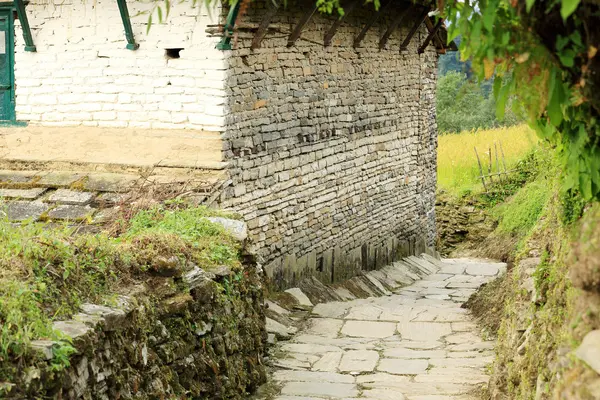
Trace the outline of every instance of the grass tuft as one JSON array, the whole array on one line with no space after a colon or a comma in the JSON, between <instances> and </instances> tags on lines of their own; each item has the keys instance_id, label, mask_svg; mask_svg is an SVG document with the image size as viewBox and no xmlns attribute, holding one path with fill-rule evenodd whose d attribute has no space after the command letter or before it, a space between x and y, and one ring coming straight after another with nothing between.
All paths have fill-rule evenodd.
<instances>
[{"instance_id":1,"label":"grass tuft","mask_svg":"<svg viewBox=\"0 0 600 400\"><path fill-rule=\"evenodd\" d=\"M524 235L535 225L542 213L551 195L552 186L546 180L530 182L519 191L515 195L509 202L503 203L491 210L492 215L499 220L498 230L503 233Z\"/></svg>"}]
</instances>

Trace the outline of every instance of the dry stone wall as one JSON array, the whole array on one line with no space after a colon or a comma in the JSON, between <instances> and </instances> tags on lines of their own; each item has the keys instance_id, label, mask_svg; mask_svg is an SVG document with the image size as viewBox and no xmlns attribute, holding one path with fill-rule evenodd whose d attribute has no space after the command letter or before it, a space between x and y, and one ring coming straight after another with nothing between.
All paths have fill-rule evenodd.
<instances>
[{"instance_id":1,"label":"dry stone wall","mask_svg":"<svg viewBox=\"0 0 600 400\"><path fill-rule=\"evenodd\" d=\"M287 47L288 34L307 8L288 2L288 8L278 12L260 49L250 50L252 34L238 33L235 49L228 59L230 73L227 84L228 105L225 158L231 160L232 185L223 203L240 210L247 220L266 270L279 287L289 286L304 277L314 275L325 281L336 281L388 263L404 255L421 251L435 244L435 197L437 132L435 116L435 94L437 55L432 44L420 56L416 50L427 34L424 26L417 32L407 51L399 52L400 44L414 22L414 15L392 34L385 49L378 50L379 38L391 21L387 17L371 27L359 48L352 48L352 42L373 11L367 8L350 14L340 26L331 46L323 47L323 37L335 18L315 14L303 30L301 37L293 46ZM258 25L264 14L264 3L256 2L243 17L243 24Z\"/></svg>"},{"instance_id":2,"label":"dry stone wall","mask_svg":"<svg viewBox=\"0 0 600 400\"><path fill-rule=\"evenodd\" d=\"M242 271L232 271L225 267L212 271L205 271L195 266L181 276L170 276L174 271L165 269L162 276L148 276L144 285L135 286L127 296L116 296L111 299L111 306L83 304L79 313L69 320L55 322L53 327L70 341L75 350L69 357L69 364L62 368L59 355L61 343L47 340L36 340L31 343L32 353L12 364L13 375L9 375L9 382L3 382L0 375L0 398L10 400L35 399L39 398L72 400L87 399L102 400L125 399L245 399L267 380L264 362L267 336L263 306L263 288L255 265L249 262Z\"/></svg>"}]
</instances>

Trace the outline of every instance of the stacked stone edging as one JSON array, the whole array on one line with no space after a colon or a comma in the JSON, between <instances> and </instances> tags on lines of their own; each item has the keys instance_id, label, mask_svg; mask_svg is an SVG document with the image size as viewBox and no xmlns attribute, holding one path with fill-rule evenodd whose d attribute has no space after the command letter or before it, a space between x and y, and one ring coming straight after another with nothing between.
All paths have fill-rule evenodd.
<instances>
[{"instance_id":1,"label":"stacked stone edging","mask_svg":"<svg viewBox=\"0 0 600 400\"><path fill-rule=\"evenodd\" d=\"M286 340L296 333L303 320L311 314L306 312L323 303L326 308L328 303L335 304L340 302L372 297L390 296L395 291L435 273L441 266L439 258L423 253L419 257L411 256L380 269L363 273L340 283L325 285L313 276L300 282L298 287L289 289L282 293L277 293L267 304L266 312L267 320L267 329L272 343L278 340ZM296 310L301 312L293 314Z\"/></svg>"}]
</instances>

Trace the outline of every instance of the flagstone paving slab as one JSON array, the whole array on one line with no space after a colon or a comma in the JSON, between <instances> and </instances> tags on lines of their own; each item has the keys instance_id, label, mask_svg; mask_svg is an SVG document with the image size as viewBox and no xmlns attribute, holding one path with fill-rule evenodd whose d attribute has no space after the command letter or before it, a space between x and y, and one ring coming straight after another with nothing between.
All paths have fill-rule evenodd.
<instances>
[{"instance_id":1,"label":"flagstone paving slab","mask_svg":"<svg viewBox=\"0 0 600 400\"><path fill-rule=\"evenodd\" d=\"M352 337L382 338L393 336L396 331L396 323L386 322L358 321L350 320L345 323L341 332L344 335Z\"/></svg>"},{"instance_id":2,"label":"flagstone paving slab","mask_svg":"<svg viewBox=\"0 0 600 400\"><path fill-rule=\"evenodd\" d=\"M17 199L32 200L37 198L46 191L46 188L32 188L30 189L0 189L0 200L9 199Z\"/></svg>"},{"instance_id":3,"label":"flagstone paving slab","mask_svg":"<svg viewBox=\"0 0 600 400\"><path fill-rule=\"evenodd\" d=\"M372 372L375 368L379 359L379 355L376 351L368 350L354 350L352 351L348 351L343 354L339 367L340 372Z\"/></svg>"},{"instance_id":4,"label":"flagstone paving slab","mask_svg":"<svg viewBox=\"0 0 600 400\"><path fill-rule=\"evenodd\" d=\"M357 400L361 399L382 400L476 400L475 390L489 381L486 368L493 360L493 341L484 341L468 310L461 308L462 302L479 287L505 271L505 266L500 263L490 263L480 260L456 259L439 262L425 261L411 258L407 262L384 268L382 273L372 275L384 279L402 276L409 280L420 279L388 296L320 304L314 307L305 327L287 343L278 344L280 350L272 363L277 369L272 378L281 388L281 393L274 400Z\"/></svg>"}]
</instances>

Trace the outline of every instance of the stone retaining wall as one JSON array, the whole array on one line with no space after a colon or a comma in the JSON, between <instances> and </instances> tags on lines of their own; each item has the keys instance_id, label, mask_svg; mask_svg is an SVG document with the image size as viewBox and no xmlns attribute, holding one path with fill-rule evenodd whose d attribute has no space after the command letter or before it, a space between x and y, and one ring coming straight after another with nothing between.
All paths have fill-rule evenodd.
<instances>
[{"instance_id":1,"label":"stone retaining wall","mask_svg":"<svg viewBox=\"0 0 600 400\"><path fill-rule=\"evenodd\" d=\"M63 370L55 368L60 347L59 343L44 340L33 341L32 345L38 355L22 361L21 374L7 386L0 382L0 398L7 399L41 398L68 399L165 399L169 398L244 399L266 380L263 358L267 336L266 332L261 283L252 264L240 271L231 271L225 267L217 271L207 272L195 267L180 277L157 276L148 278L144 286L133 288L130 295L116 297L116 304L109 307L86 303L72 320L55 322L54 328L72 339L77 352L69 358L70 366Z\"/></svg>"},{"instance_id":2,"label":"stone retaining wall","mask_svg":"<svg viewBox=\"0 0 600 400\"><path fill-rule=\"evenodd\" d=\"M304 277L315 274L323 281L335 281L388 263L405 255L421 252L435 243L435 194L437 131L435 117L435 94L437 55L432 44L419 56L417 49L427 35L424 25L415 35L407 51L399 52L400 44L415 21L412 15L392 34L385 50L378 50L378 40L391 21L385 17L370 29L359 48L353 49L352 43L373 10L368 8L351 13L340 26L331 46L323 47L323 36L335 19L316 13L304 28L300 38L292 47L287 47L288 33L305 12L305 8L288 1L287 8L276 13L260 49L250 50L252 35L239 31L235 49L228 59L230 74L227 84L228 106L225 159L231 160L232 186L223 204L240 210L246 219L268 273L279 287L289 287ZM243 17L242 24L258 24L265 12L263 3L256 1Z\"/></svg>"},{"instance_id":3,"label":"stone retaining wall","mask_svg":"<svg viewBox=\"0 0 600 400\"><path fill-rule=\"evenodd\" d=\"M437 250L444 256L449 256L458 247L469 249L476 247L493 232L496 223L486 212L484 207L473 198L456 198L442 191L439 191L436 202L436 213L438 237L437 238Z\"/></svg>"}]
</instances>

